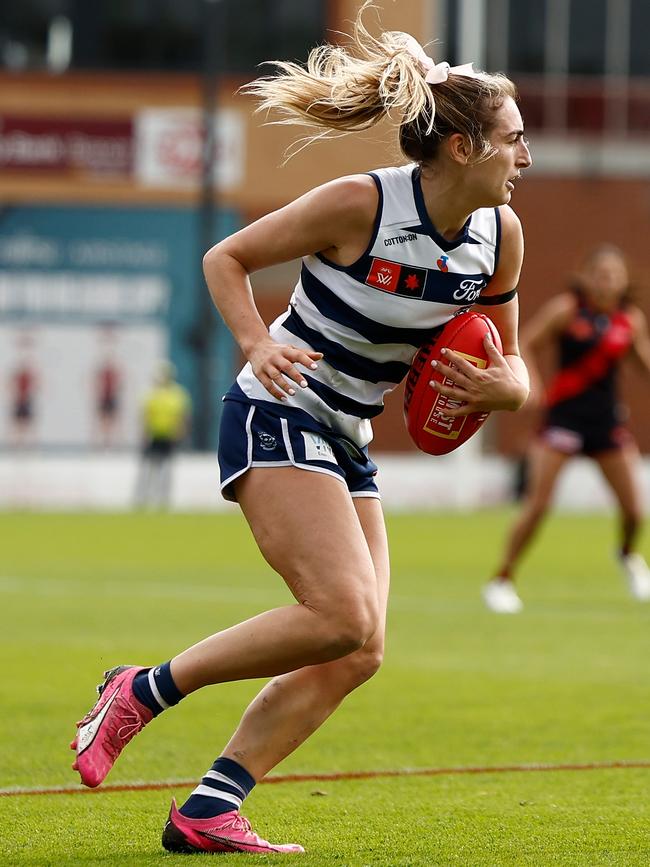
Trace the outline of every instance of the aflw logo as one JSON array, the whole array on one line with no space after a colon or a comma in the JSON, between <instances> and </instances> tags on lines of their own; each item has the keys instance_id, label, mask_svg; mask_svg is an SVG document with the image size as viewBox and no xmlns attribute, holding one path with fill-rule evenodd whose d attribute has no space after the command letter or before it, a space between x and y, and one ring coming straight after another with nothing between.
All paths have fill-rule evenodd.
<instances>
[{"instance_id":1,"label":"aflw logo","mask_svg":"<svg viewBox=\"0 0 650 867\"><path fill-rule=\"evenodd\" d=\"M367 285L402 296L417 298L423 298L427 276L427 269L397 263L373 257L371 268L365 281Z\"/></svg>"}]
</instances>

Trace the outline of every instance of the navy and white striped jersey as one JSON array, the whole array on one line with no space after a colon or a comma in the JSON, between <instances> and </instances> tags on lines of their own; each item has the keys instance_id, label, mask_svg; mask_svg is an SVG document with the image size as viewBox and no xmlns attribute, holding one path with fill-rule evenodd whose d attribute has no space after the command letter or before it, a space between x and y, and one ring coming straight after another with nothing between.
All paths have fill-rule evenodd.
<instances>
[{"instance_id":1,"label":"navy and white striped jersey","mask_svg":"<svg viewBox=\"0 0 650 867\"><path fill-rule=\"evenodd\" d=\"M501 227L497 208L478 209L471 215L458 238L448 242L437 232L426 211L418 166L409 165L370 172L379 190L379 204L372 238L366 251L353 265L342 267L317 254L303 258L301 274L287 309L270 327L270 334L279 342L324 353L317 370L304 373L309 386L285 401L274 400L253 374L249 363L243 368L227 397L269 405L297 407L362 447L372 439L371 419L382 411L384 397L407 375L413 355L434 330L449 321L457 312L475 304L497 268Z\"/></svg>"}]
</instances>

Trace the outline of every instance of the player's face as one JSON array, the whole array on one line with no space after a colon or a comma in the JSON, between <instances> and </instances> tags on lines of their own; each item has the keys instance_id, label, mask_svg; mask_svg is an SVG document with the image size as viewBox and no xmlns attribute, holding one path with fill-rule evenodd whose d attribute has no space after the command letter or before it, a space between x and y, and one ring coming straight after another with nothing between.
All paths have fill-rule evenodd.
<instances>
[{"instance_id":1,"label":"player's face","mask_svg":"<svg viewBox=\"0 0 650 867\"><path fill-rule=\"evenodd\" d=\"M486 199L484 206L496 206L509 203L516 182L521 176L521 172L531 165L532 161L527 141L524 136L523 122L518 108L514 100L508 97L497 111L495 124L488 138L495 152L489 159L472 167L477 181L481 187L481 193Z\"/></svg>"},{"instance_id":2,"label":"player's face","mask_svg":"<svg viewBox=\"0 0 650 867\"><path fill-rule=\"evenodd\" d=\"M606 252L597 256L588 263L583 272L583 281L586 292L593 302L605 308L609 307L616 303L627 289L629 277L625 261L614 252Z\"/></svg>"}]
</instances>

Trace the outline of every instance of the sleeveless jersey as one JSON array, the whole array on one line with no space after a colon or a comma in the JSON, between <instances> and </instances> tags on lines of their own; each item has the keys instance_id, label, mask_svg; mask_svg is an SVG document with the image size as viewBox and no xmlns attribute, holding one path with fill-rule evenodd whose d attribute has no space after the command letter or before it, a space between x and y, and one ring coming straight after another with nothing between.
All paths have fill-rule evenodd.
<instances>
[{"instance_id":1,"label":"sleeveless jersey","mask_svg":"<svg viewBox=\"0 0 650 867\"><path fill-rule=\"evenodd\" d=\"M546 401L552 416L569 414L579 420L602 423L606 420L616 421L620 415L617 377L619 362L629 349L633 339L632 323L623 305L611 313L600 312L591 308L584 297L578 292L578 302L574 316L558 340L558 370L547 389Z\"/></svg>"},{"instance_id":2,"label":"sleeveless jersey","mask_svg":"<svg viewBox=\"0 0 650 867\"><path fill-rule=\"evenodd\" d=\"M274 400L253 374L250 364L246 364L225 399L247 400L267 406L299 408L363 448L372 438L371 419L382 411L384 396L398 385L407 374L415 352L435 330L449 321L454 315L476 303L497 269L500 241L500 220L497 208L480 209L471 214L458 238L448 242L437 232L426 211L418 166L410 165L371 171L379 192L379 203L371 240L364 254L352 266L339 266L320 254L303 257L300 277L286 310L268 329L275 340L324 353L317 370L304 373L309 388L296 387L296 394L285 401Z\"/></svg>"}]
</instances>

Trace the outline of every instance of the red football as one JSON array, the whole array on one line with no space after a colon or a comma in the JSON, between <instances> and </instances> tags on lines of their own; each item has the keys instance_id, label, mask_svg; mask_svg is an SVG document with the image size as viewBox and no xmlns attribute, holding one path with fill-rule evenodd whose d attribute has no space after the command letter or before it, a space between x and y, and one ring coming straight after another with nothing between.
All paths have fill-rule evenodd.
<instances>
[{"instance_id":1,"label":"red football","mask_svg":"<svg viewBox=\"0 0 650 867\"><path fill-rule=\"evenodd\" d=\"M447 454L465 442L482 426L490 413L478 412L459 417L450 417L445 414L445 408L457 408L460 403L437 392L428 384L433 379L451 384L440 371L430 366L433 359L441 360L440 349L445 348L453 350L479 368L487 368L489 361L483 342L485 335L489 332L497 349L502 352L502 345L499 333L490 319L482 314L471 312L463 312L452 319L416 353L406 382L404 401L404 414L408 432L416 446L424 452L435 455Z\"/></svg>"}]
</instances>

